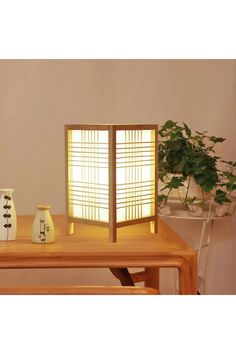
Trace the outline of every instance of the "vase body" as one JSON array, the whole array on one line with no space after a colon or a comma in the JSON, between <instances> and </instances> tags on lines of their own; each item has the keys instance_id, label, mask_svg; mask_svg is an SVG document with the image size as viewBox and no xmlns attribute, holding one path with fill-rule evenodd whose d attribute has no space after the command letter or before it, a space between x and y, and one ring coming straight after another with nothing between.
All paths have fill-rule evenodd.
<instances>
[{"instance_id":1,"label":"vase body","mask_svg":"<svg viewBox=\"0 0 236 354\"><path fill-rule=\"evenodd\" d=\"M184 186L183 187L179 187L179 191L181 198L181 199L185 199L187 193L188 198L194 198L194 197L198 200L203 200L205 196L206 200L207 199L207 195L205 194L200 186L196 184L195 179L191 176L190 176L183 182Z\"/></svg>"},{"instance_id":2,"label":"vase body","mask_svg":"<svg viewBox=\"0 0 236 354\"><path fill-rule=\"evenodd\" d=\"M230 207L230 203L223 203L225 204L221 205L218 204L215 209L215 214L217 217L221 217L226 215L227 214Z\"/></svg>"},{"instance_id":3,"label":"vase body","mask_svg":"<svg viewBox=\"0 0 236 354\"><path fill-rule=\"evenodd\" d=\"M53 221L49 211L50 206L44 205L38 205L37 208L37 212L33 222L32 229L32 242L35 243L53 243L55 240L55 233Z\"/></svg>"},{"instance_id":4,"label":"vase body","mask_svg":"<svg viewBox=\"0 0 236 354\"><path fill-rule=\"evenodd\" d=\"M4 189L0 189L0 241L11 241L16 239L16 231L17 227L16 214L14 202L12 197L13 189L9 189L8 188Z\"/></svg>"},{"instance_id":5,"label":"vase body","mask_svg":"<svg viewBox=\"0 0 236 354\"><path fill-rule=\"evenodd\" d=\"M184 200L186 196L187 190L188 192L188 198L192 198L195 197L200 200L203 198L203 192L200 186L197 185L193 177L189 176L183 183L183 186L178 188L179 189L172 189L170 193L169 194L169 198L172 199L177 199ZM182 177L182 175L180 174L168 174L165 178L165 183L167 183L171 181L172 177ZM164 194L168 194L168 189L166 189L162 191L160 190L166 185L160 180L158 181L159 187L159 192L163 193ZM204 195L207 199L207 196L204 192Z\"/></svg>"}]
</instances>

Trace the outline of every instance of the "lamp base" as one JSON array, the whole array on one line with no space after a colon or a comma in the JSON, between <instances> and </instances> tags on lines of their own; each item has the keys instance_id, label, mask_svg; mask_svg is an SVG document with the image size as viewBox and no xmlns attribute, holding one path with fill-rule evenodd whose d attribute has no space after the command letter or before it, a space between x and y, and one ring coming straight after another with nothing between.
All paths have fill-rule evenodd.
<instances>
[{"instance_id":1,"label":"lamp base","mask_svg":"<svg viewBox=\"0 0 236 354\"><path fill-rule=\"evenodd\" d=\"M74 234L74 222L70 222L70 220L67 224L67 234L70 235Z\"/></svg>"},{"instance_id":2,"label":"lamp base","mask_svg":"<svg viewBox=\"0 0 236 354\"><path fill-rule=\"evenodd\" d=\"M153 233L154 234L158 232L158 225L157 221L150 221L150 233Z\"/></svg>"}]
</instances>

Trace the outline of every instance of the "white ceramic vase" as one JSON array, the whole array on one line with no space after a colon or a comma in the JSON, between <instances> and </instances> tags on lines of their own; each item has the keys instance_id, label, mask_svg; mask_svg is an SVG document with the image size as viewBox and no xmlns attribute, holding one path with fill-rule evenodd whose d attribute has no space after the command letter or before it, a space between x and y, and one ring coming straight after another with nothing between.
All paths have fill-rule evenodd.
<instances>
[{"instance_id":1,"label":"white ceramic vase","mask_svg":"<svg viewBox=\"0 0 236 354\"><path fill-rule=\"evenodd\" d=\"M183 182L183 186L176 189L171 190L170 195L169 193L169 198L172 199L184 200L186 196L187 191L188 189L188 198L191 198L196 197L196 199L202 200L203 196L203 193L201 187L197 185L193 177L189 177ZM182 177L182 175L180 174L168 174L165 178L165 182L164 184L159 178L158 183L159 194L160 193L166 194L168 193L168 189L161 191L161 190L167 182L170 182L172 177ZM204 193L206 199L208 199L208 194Z\"/></svg>"},{"instance_id":2,"label":"white ceramic vase","mask_svg":"<svg viewBox=\"0 0 236 354\"><path fill-rule=\"evenodd\" d=\"M7 189L0 189L0 240L3 241L11 241L16 239L16 231L17 227L16 214L14 202L12 197L13 189L5 188Z\"/></svg>"},{"instance_id":3,"label":"white ceramic vase","mask_svg":"<svg viewBox=\"0 0 236 354\"><path fill-rule=\"evenodd\" d=\"M33 222L32 229L32 242L35 243L53 243L55 240L55 233L53 221L49 211L50 207L51 206L45 205L38 205L37 208L37 212Z\"/></svg>"},{"instance_id":4,"label":"white ceramic vase","mask_svg":"<svg viewBox=\"0 0 236 354\"><path fill-rule=\"evenodd\" d=\"M197 207L197 208L193 206L189 206L188 214L193 217L201 217L203 213L203 209L201 207Z\"/></svg>"},{"instance_id":5,"label":"white ceramic vase","mask_svg":"<svg viewBox=\"0 0 236 354\"><path fill-rule=\"evenodd\" d=\"M168 206L164 206L164 207L159 209L159 214L165 215L166 216L170 216L172 212L171 208Z\"/></svg>"},{"instance_id":6,"label":"white ceramic vase","mask_svg":"<svg viewBox=\"0 0 236 354\"><path fill-rule=\"evenodd\" d=\"M226 215L228 212L229 206L230 208L230 203L223 203L225 204L221 205L218 204L215 209L215 214L217 217L221 217Z\"/></svg>"}]
</instances>

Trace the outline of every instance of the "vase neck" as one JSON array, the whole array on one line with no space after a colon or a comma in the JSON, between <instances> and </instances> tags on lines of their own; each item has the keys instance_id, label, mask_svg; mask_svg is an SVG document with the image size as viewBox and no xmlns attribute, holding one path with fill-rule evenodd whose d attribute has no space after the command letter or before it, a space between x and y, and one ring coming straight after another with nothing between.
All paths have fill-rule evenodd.
<instances>
[{"instance_id":1,"label":"vase neck","mask_svg":"<svg viewBox=\"0 0 236 354\"><path fill-rule=\"evenodd\" d=\"M37 210L44 211L46 211L50 209L50 205L37 205Z\"/></svg>"}]
</instances>

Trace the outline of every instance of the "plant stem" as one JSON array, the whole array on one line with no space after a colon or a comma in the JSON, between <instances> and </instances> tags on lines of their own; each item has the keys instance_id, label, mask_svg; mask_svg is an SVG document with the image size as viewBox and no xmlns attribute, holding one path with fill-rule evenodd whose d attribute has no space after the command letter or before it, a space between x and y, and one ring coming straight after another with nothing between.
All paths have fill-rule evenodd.
<instances>
[{"instance_id":1,"label":"plant stem","mask_svg":"<svg viewBox=\"0 0 236 354\"><path fill-rule=\"evenodd\" d=\"M189 176L188 181L188 183L185 197L184 202L184 204L187 208L187 203L186 202L189 190L190 184L190 180L191 176Z\"/></svg>"},{"instance_id":2,"label":"plant stem","mask_svg":"<svg viewBox=\"0 0 236 354\"><path fill-rule=\"evenodd\" d=\"M205 199L206 201L205 196L203 192L203 189L201 187L202 198L205 202Z\"/></svg>"},{"instance_id":3,"label":"plant stem","mask_svg":"<svg viewBox=\"0 0 236 354\"><path fill-rule=\"evenodd\" d=\"M167 196L165 200L164 205L162 208L162 209L166 206L168 198L169 198L169 195L172 189L170 188L167 194Z\"/></svg>"}]
</instances>

